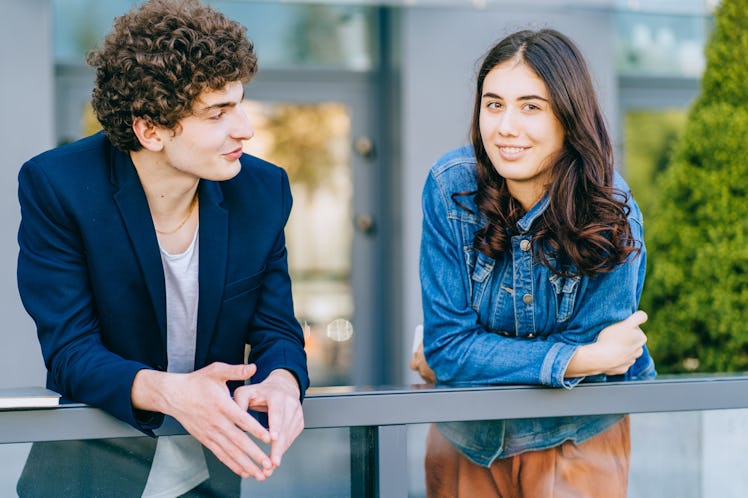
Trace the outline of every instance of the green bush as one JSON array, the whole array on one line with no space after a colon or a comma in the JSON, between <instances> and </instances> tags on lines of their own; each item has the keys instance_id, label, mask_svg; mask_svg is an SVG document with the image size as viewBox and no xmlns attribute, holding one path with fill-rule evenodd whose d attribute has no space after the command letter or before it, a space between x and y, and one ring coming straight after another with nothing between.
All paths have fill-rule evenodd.
<instances>
[{"instance_id":1,"label":"green bush","mask_svg":"<svg viewBox=\"0 0 748 498\"><path fill-rule=\"evenodd\" d=\"M650 346L660 372L700 371L705 372L748 370L748 0L723 0L715 15L715 27L706 49L707 62L701 93L689 111L686 126L667 167L655 180L657 195L646 223L645 235L648 251L648 275L641 306L650 313L647 329Z\"/></svg>"},{"instance_id":2,"label":"green bush","mask_svg":"<svg viewBox=\"0 0 748 498\"><path fill-rule=\"evenodd\" d=\"M687 111L680 109L671 109L667 110L658 109L654 110L631 110L626 112L624 126L624 141L626 145L624 159L626 179L643 213L645 220L649 220L653 202L658 197L657 186L654 179L664 171L672 158L673 150L684 127L685 127Z\"/></svg>"}]
</instances>

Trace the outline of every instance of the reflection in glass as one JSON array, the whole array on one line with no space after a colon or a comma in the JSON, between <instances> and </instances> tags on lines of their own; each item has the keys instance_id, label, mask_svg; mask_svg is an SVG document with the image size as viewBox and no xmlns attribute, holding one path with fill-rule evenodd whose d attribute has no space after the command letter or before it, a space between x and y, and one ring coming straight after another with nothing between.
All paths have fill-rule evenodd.
<instances>
[{"instance_id":1,"label":"reflection in glass","mask_svg":"<svg viewBox=\"0 0 748 498\"><path fill-rule=\"evenodd\" d=\"M658 498L667 497L690 498L735 498L748 496L748 476L740 464L748 450L748 409L692 412L630 414L631 434L631 457L627 498ZM430 424L408 425L407 445L408 452L409 498L425 498L424 462L426 439Z\"/></svg>"},{"instance_id":2,"label":"reflection in glass","mask_svg":"<svg viewBox=\"0 0 748 498\"><path fill-rule=\"evenodd\" d=\"M257 482L251 479L244 480L242 484L242 497L259 497L328 498L346 498L351 496L351 464L350 429L346 428L314 429L306 429L295 441L284 456L281 466L277 468L269 479L263 482Z\"/></svg>"},{"instance_id":3,"label":"reflection in glass","mask_svg":"<svg viewBox=\"0 0 748 498\"><path fill-rule=\"evenodd\" d=\"M618 12L615 17L616 57L616 64L619 74L630 76L649 76L700 77L705 65L703 50L712 19L707 14L689 14L673 15L651 14L632 11L630 12Z\"/></svg>"},{"instance_id":4,"label":"reflection in glass","mask_svg":"<svg viewBox=\"0 0 748 498\"><path fill-rule=\"evenodd\" d=\"M45 496L141 496L146 489L160 489L158 496L174 496L192 490L195 496L236 496L240 491L241 479L189 435L166 436L166 438L132 437L80 440L42 441L20 447L18 453L23 453L22 469L14 478L20 496L40 497ZM161 451L163 441L170 449L165 453ZM3 445L3 451L19 446ZM181 441L174 446L168 443L175 440ZM200 460L199 465L192 458ZM187 441L192 441L186 445L181 444Z\"/></svg>"},{"instance_id":5,"label":"reflection in glass","mask_svg":"<svg viewBox=\"0 0 748 498\"><path fill-rule=\"evenodd\" d=\"M280 165L288 172L295 204L286 229L286 234L296 313L305 330L310 376L315 386L349 384L353 307L351 283L352 217L352 197L350 117L348 108L339 103L294 104L247 101L244 105L255 128L255 137L245 144L245 151Z\"/></svg>"},{"instance_id":6,"label":"reflection in glass","mask_svg":"<svg viewBox=\"0 0 748 498\"><path fill-rule=\"evenodd\" d=\"M55 490L39 496L140 496L150 470L157 440L149 437L129 437L129 438L59 441L36 443L35 456L21 486L33 484L39 489ZM241 488L241 496L266 497L288 496L296 498L315 497L350 497L351 468L350 431L346 428L306 429L295 441L284 456L282 464L267 481L261 483L248 479L234 483ZM0 496L17 496L16 487L32 447L32 443L0 444ZM213 483L216 494L207 493L202 496L234 497L236 492L224 492ZM216 460L206 451L211 474L214 478L222 474L216 470ZM39 456L52 458L46 461Z\"/></svg>"},{"instance_id":7,"label":"reflection in glass","mask_svg":"<svg viewBox=\"0 0 748 498\"><path fill-rule=\"evenodd\" d=\"M31 443L19 443L17 444L0 444L0 496L17 496L16 489L16 484L23 468L31 447Z\"/></svg>"},{"instance_id":8,"label":"reflection in glass","mask_svg":"<svg viewBox=\"0 0 748 498\"><path fill-rule=\"evenodd\" d=\"M345 69L356 71L370 70L375 63L374 40L374 7L361 5L317 4L223 0L204 0L210 5L247 27L248 34L255 44L262 68L306 67ZM97 45L110 29L114 18L123 14L139 2L135 0L53 0L54 46L56 63L83 64L86 53Z\"/></svg>"},{"instance_id":9,"label":"reflection in glass","mask_svg":"<svg viewBox=\"0 0 748 498\"><path fill-rule=\"evenodd\" d=\"M353 335L353 325L349 320L341 319L336 319L329 323L327 327L327 337L336 342L344 342L350 340Z\"/></svg>"}]
</instances>

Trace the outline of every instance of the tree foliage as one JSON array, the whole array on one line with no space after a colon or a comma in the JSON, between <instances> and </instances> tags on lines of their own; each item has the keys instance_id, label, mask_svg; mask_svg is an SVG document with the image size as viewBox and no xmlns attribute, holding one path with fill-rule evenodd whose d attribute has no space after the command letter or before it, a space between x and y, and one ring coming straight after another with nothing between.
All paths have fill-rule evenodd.
<instances>
[{"instance_id":1,"label":"tree foliage","mask_svg":"<svg viewBox=\"0 0 748 498\"><path fill-rule=\"evenodd\" d=\"M648 275L641 306L651 314L647 328L651 350L661 372L696 371L708 372L748 370L748 62L748 0L723 0L715 15L715 26L706 49L706 66L701 93L689 111L686 127L665 170L655 178L657 196L646 224L646 240L648 252Z\"/></svg>"}]
</instances>

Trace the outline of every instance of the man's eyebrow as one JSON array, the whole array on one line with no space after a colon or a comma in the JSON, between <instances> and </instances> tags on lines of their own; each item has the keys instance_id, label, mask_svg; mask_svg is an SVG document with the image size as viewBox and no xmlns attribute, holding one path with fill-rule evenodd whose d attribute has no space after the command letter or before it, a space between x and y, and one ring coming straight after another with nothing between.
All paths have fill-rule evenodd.
<instances>
[{"instance_id":1,"label":"man's eyebrow","mask_svg":"<svg viewBox=\"0 0 748 498\"><path fill-rule=\"evenodd\" d=\"M221 109L233 107L237 106L240 102L244 100L244 93L243 91L239 102L235 101L221 101L196 109L195 112L197 114L201 114L210 111L214 109Z\"/></svg>"},{"instance_id":2,"label":"man's eyebrow","mask_svg":"<svg viewBox=\"0 0 748 498\"><path fill-rule=\"evenodd\" d=\"M216 109L221 109L233 107L237 105L237 102L229 101L223 102L217 102L212 104L199 107L195 111L196 114L202 114L210 111Z\"/></svg>"}]
</instances>

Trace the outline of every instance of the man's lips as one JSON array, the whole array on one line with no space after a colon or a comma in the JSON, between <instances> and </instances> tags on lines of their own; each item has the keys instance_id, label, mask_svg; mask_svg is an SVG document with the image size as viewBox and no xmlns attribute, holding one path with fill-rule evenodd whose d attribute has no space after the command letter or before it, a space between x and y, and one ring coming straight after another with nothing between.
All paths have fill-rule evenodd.
<instances>
[{"instance_id":1,"label":"man's lips","mask_svg":"<svg viewBox=\"0 0 748 498\"><path fill-rule=\"evenodd\" d=\"M223 154L225 158L232 160L236 160L240 158L243 153L243 149L240 147L237 148L227 153Z\"/></svg>"}]
</instances>

